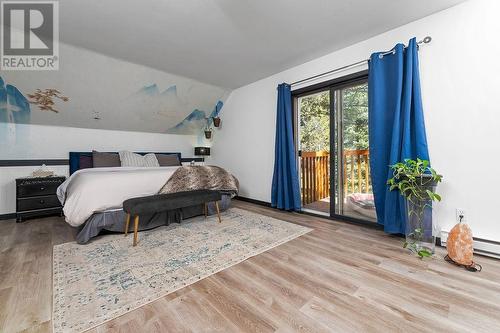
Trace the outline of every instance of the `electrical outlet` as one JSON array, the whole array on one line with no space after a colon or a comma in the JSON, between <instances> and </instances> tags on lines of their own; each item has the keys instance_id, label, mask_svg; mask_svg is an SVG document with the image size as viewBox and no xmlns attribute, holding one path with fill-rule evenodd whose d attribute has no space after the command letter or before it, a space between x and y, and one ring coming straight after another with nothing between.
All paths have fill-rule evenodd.
<instances>
[{"instance_id":1,"label":"electrical outlet","mask_svg":"<svg viewBox=\"0 0 500 333\"><path fill-rule=\"evenodd\" d=\"M466 220L466 214L464 209L458 208L456 210L456 221L459 222L465 222Z\"/></svg>"}]
</instances>

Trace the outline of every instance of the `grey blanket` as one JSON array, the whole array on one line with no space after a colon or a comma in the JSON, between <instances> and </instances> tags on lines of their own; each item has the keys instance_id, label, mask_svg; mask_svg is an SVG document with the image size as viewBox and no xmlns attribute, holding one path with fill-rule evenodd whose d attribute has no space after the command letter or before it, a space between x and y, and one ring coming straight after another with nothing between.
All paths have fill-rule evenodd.
<instances>
[{"instance_id":1,"label":"grey blanket","mask_svg":"<svg viewBox=\"0 0 500 333\"><path fill-rule=\"evenodd\" d=\"M103 231L123 233L125 225L125 214L122 209L95 213L87 220L85 224L80 227L76 239L77 243L82 244L88 243L92 238L98 235ZM197 205L171 211L149 215L141 216L139 227L139 231L148 230L156 227L173 223L180 223L182 220L204 214L203 205ZM219 206L222 212L229 208L231 200L229 195L223 195ZM216 213L216 208L214 203L208 203L208 215L212 215ZM133 231L132 222L129 227L131 232Z\"/></svg>"},{"instance_id":2,"label":"grey blanket","mask_svg":"<svg viewBox=\"0 0 500 333\"><path fill-rule=\"evenodd\" d=\"M162 188L159 192L160 194L171 193L186 191L207 189L212 190L218 190L224 193L229 194L233 197L237 195L239 187L239 183L236 177L235 177L223 168L215 166L182 166L177 169Z\"/></svg>"}]
</instances>

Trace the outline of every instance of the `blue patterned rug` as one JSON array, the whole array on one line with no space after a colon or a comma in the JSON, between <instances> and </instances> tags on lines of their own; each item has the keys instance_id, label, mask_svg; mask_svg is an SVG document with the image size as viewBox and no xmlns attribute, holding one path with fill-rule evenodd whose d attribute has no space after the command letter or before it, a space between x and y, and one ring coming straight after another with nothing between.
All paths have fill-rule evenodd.
<instances>
[{"instance_id":1,"label":"blue patterned rug","mask_svg":"<svg viewBox=\"0 0 500 333\"><path fill-rule=\"evenodd\" d=\"M217 216L192 218L183 222L139 233L139 244L132 248L132 235L105 235L86 245L79 245L73 242L54 246L53 261L53 322L54 332L79 332L90 329L240 262L309 232L311 229L240 209L232 208L222 214L222 223L217 223Z\"/></svg>"}]
</instances>

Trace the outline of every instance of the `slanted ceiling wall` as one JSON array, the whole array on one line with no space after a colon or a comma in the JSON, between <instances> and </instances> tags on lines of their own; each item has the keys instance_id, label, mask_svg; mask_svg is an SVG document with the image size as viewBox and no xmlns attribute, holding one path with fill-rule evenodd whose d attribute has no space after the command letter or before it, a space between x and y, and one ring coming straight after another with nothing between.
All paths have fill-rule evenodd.
<instances>
[{"instance_id":1,"label":"slanted ceiling wall","mask_svg":"<svg viewBox=\"0 0 500 333\"><path fill-rule=\"evenodd\" d=\"M226 89L207 84L191 79L163 72L64 44L60 44L60 68L55 71L0 71L0 136L1 154L0 159L4 159L8 156L19 158L29 158L37 152L29 140L44 140L44 138L36 138L35 127L21 125L44 125L64 127L188 135L200 135L206 123L205 118L214 113L219 112L230 91ZM79 130L70 129L65 139L71 141L71 132ZM169 141L172 137L166 136L164 141Z\"/></svg>"},{"instance_id":2,"label":"slanted ceiling wall","mask_svg":"<svg viewBox=\"0 0 500 333\"><path fill-rule=\"evenodd\" d=\"M241 196L270 202L270 190L273 170L276 100L276 85L282 82L291 82L368 58L372 52L390 49L397 42L406 42L412 37L422 38L428 35L433 37L432 43L422 47L420 53L420 63L423 99L430 152L433 165L444 177L444 181L437 190L443 197L443 202L435 206L435 220L445 231L455 224L455 210L460 207L466 211L466 218L476 237L500 241L499 194L500 178L498 174L500 131L500 114L498 106L500 67L500 45L497 41L497 35L500 30L500 2L492 0L472 0L354 45L240 88L233 91L222 112L224 126L217 136L213 153L216 163L227 168L239 178L241 186Z\"/></svg>"},{"instance_id":3,"label":"slanted ceiling wall","mask_svg":"<svg viewBox=\"0 0 500 333\"><path fill-rule=\"evenodd\" d=\"M0 160L35 159L67 159L69 151L89 151L93 149L104 151L130 150L135 151L181 152L184 157L193 157L193 147L199 145L212 145L202 137L202 128L205 123L204 117L210 115L219 101L224 102L230 92L225 89L127 62L60 43L60 69L56 71L0 71ZM0 167L0 215L15 213L15 178L27 176L37 167ZM49 89L59 90L58 96L52 96L55 105L34 104L25 102L33 99L27 95L36 95L37 89L44 93ZM58 174L67 175L69 166L50 166Z\"/></svg>"}]
</instances>

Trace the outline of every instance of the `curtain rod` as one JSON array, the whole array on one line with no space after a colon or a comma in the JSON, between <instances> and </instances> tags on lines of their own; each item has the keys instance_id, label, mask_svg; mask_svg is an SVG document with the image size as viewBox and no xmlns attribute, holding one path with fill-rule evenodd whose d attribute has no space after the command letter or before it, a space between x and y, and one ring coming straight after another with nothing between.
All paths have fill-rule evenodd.
<instances>
[{"instance_id":1,"label":"curtain rod","mask_svg":"<svg viewBox=\"0 0 500 333\"><path fill-rule=\"evenodd\" d=\"M370 59L365 59L361 61L360 61L344 66L335 69L322 73L297 81L294 82L290 84L291 86L295 85L330 74L332 74L336 72L348 69L352 67L355 67L365 63L368 63ZM417 42L417 45L426 44L430 43L433 39L429 36L426 36L424 39ZM392 49L386 52L380 53L379 57L382 58L386 55L395 53L395 48Z\"/></svg>"}]
</instances>

